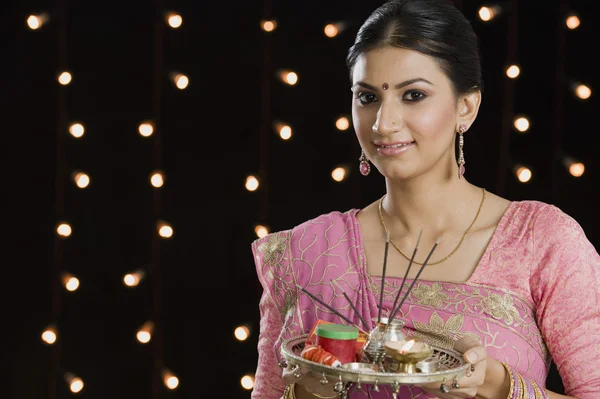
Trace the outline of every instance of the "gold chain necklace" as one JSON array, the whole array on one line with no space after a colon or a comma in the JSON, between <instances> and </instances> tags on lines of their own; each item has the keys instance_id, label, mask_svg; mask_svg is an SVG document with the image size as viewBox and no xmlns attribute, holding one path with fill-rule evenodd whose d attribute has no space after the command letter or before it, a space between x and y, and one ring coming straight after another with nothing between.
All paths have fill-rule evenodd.
<instances>
[{"instance_id":1,"label":"gold chain necklace","mask_svg":"<svg viewBox=\"0 0 600 399\"><path fill-rule=\"evenodd\" d=\"M484 202L486 190L483 187L482 192L483 192L482 197L480 204L474 219L462 236L458 244L452 251L449 255L440 260L436 262L428 262L428 265L435 265L441 263L449 258L458 250L462 243L465 238L478 218ZM385 224L383 215L382 204L385 194L379 201L379 205L378 205L381 224L385 231L386 235L388 234L388 230ZM390 244L405 258L410 261L411 258L404 254L396 244L390 240ZM422 265L423 264L414 260L412 261L418 265Z\"/></svg>"}]
</instances>

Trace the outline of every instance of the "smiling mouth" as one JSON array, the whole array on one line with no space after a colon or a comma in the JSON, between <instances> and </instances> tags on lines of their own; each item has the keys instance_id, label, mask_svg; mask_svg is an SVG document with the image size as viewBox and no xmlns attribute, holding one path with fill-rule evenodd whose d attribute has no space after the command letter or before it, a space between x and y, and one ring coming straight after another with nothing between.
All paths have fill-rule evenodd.
<instances>
[{"instance_id":1,"label":"smiling mouth","mask_svg":"<svg viewBox=\"0 0 600 399\"><path fill-rule=\"evenodd\" d=\"M404 147L410 145L414 143L414 141L412 142L395 144L391 145L375 145L379 148L399 148Z\"/></svg>"}]
</instances>

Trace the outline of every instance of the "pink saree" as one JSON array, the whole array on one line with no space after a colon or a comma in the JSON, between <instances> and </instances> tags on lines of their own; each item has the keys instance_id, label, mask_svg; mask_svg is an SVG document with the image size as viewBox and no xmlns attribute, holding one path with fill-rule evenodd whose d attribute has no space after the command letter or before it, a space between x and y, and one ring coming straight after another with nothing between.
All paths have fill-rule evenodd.
<instances>
[{"instance_id":1,"label":"pink saree","mask_svg":"<svg viewBox=\"0 0 600 399\"><path fill-rule=\"evenodd\" d=\"M556 363L567 394L582 399L598 399L600 395L600 257L576 221L556 207L536 201L511 202L496 229L473 275L464 283L418 280L397 317L405 321L404 333L445 348L452 348L455 341L465 336L474 337L482 343L491 357L509 364L514 370L544 386L551 360ZM360 321L333 281L343 288L367 321L377 317L381 283L380 276L367 275L359 224L355 216L360 210L354 209L344 213L334 212L319 216L292 229L274 233L253 242L252 249L259 279L264 290L260 302L261 321L258 348L258 361L252 399L276 399L282 396L285 386L278 363L281 341L307 333L318 319L339 323L346 322L296 288L298 284L359 325ZM388 314L403 279L386 277L384 290L382 315ZM371 391L369 386L363 384L361 390L351 390L350 398L392 398L389 386L380 386L380 392ZM402 386L398 398L435 398L415 387ZM411 284L407 280L404 290Z\"/></svg>"}]
</instances>

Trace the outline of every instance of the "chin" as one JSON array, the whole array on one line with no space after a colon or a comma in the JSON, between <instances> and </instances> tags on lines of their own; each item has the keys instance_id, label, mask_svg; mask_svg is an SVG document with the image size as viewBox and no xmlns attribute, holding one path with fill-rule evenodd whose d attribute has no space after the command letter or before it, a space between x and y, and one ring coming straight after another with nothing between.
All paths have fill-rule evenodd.
<instances>
[{"instance_id":1,"label":"chin","mask_svg":"<svg viewBox=\"0 0 600 399\"><path fill-rule=\"evenodd\" d=\"M394 167L383 167L381 168L377 168L381 174L385 177L389 179L396 180L408 180L419 175L414 169Z\"/></svg>"}]
</instances>

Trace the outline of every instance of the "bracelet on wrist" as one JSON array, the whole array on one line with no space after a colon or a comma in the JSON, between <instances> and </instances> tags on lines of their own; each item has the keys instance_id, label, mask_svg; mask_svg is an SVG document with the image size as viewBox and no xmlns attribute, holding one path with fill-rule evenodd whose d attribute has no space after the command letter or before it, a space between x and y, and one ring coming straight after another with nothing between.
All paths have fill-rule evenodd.
<instances>
[{"instance_id":1,"label":"bracelet on wrist","mask_svg":"<svg viewBox=\"0 0 600 399\"><path fill-rule=\"evenodd\" d=\"M527 378L512 370L508 364L501 362L508 374L510 382L509 394L507 399L547 399L547 396L544 390L539 387L531 378Z\"/></svg>"},{"instance_id":2,"label":"bracelet on wrist","mask_svg":"<svg viewBox=\"0 0 600 399\"><path fill-rule=\"evenodd\" d=\"M284 393L282 397L282 399L296 399L295 396L294 389L295 391L295 384L293 383L291 384L287 384L285 388Z\"/></svg>"}]
</instances>

